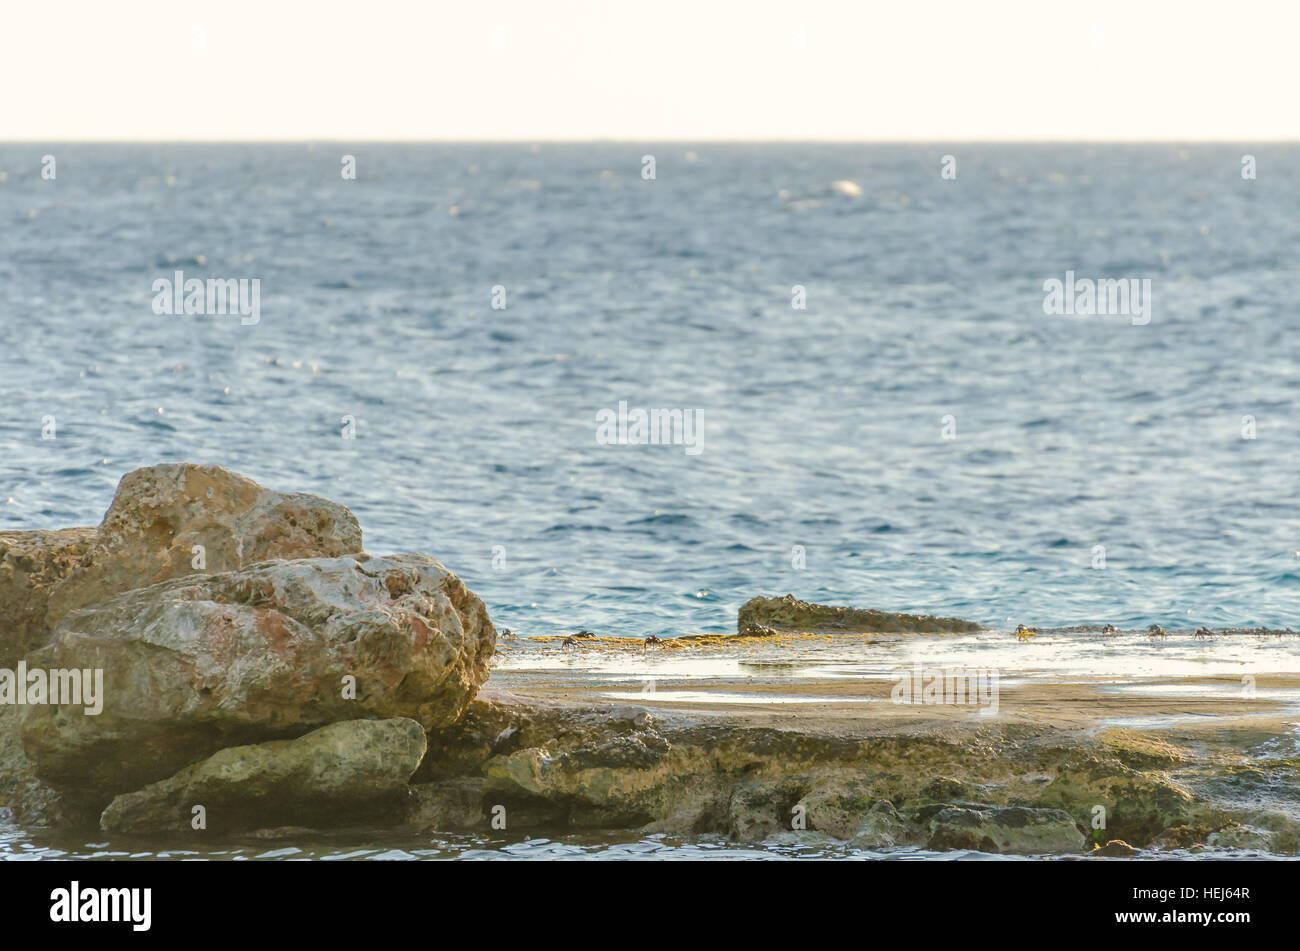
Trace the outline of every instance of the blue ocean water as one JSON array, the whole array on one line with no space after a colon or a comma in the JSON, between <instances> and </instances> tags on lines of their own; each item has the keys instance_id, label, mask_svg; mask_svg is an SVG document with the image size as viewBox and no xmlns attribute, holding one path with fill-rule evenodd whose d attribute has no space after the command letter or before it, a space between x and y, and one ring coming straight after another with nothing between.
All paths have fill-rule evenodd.
<instances>
[{"instance_id":1,"label":"blue ocean water","mask_svg":"<svg viewBox=\"0 0 1300 951\"><path fill-rule=\"evenodd\" d=\"M675 634L733 630L737 607L756 593L1031 624L1297 625L1300 549L1295 493L1300 377L1294 354L1300 267L1300 146L1042 145L0 145L0 529L97 523L125 471L163 461L219 462L280 490L318 492L353 508L373 553L415 550L438 556L486 600L494 620L521 633ZM1045 315L1043 283L1070 270L1081 277L1151 279L1152 320ZM260 321L154 314L152 283L179 270L187 276L260 280ZM596 413L619 405L700 411L704 451L692 456L676 445L598 445ZM1256 156L1258 178L1242 179L1242 154ZM956 179L941 178L942 155L956 157ZM342 156L356 156L356 180L341 177ZM56 157L56 178L41 178L44 155ZM806 310L792 308L793 286L806 288ZM644 155L655 156L655 179L643 179Z\"/></svg>"}]
</instances>

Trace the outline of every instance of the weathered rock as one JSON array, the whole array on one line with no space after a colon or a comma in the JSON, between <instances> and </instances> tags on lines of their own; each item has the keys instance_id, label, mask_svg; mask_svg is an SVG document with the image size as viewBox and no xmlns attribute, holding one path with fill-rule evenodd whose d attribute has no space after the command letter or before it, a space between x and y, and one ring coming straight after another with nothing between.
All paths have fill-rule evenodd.
<instances>
[{"instance_id":1,"label":"weathered rock","mask_svg":"<svg viewBox=\"0 0 1300 951\"><path fill-rule=\"evenodd\" d=\"M785 830L773 833L762 840L764 847L807 849L841 849L844 843L827 833L814 830Z\"/></svg>"},{"instance_id":2,"label":"weathered rock","mask_svg":"<svg viewBox=\"0 0 1300 951\"><path fill-rule=\"evenodd\" d=\"M908 845L919 844L917 835L898 813L893 804L885 799L872 804L866 816L862 818L849 843L854 848L873 850Z\"/></svg>"},{"instance_id":3,"label":"weathered rock","mask_svg":"<svg viewBox=\"0 0 1300 951\"><path fill-rule=\"evenodd\" d=\"M861 782L851 776L838 775L819 783L801 798L798 804L803 810L809 828L822 831L844 840L852 838L857 831L862 816L870 811L873 803L871 791Z\"/></svg>"},{"instance_id":4,"label":"weathered rock","mask_svg":"<svg viewBox=\"0 0 1300 951\"><path fill-rule=\"evenodd\" d=\"M78 565L95 540L95 528L72 528L55 531L0 531L0 667L11 668L29 651L43 645L48 637L47 611L51 590Z\"/></svg>"},{"instance_id":5,"label":"weathered rock","mask_svg":"<svg viewBox=\"0 0 1300 951\"><path fill-rule=\"evenodd\" d=\"M920 731L908 722L763 718L658 708L653 715L638 707L516 695L492 689L472 703L461 721L430 733L430 752L415 781L453 784L459 777L484 781L457 787L466 815L486 817L493 805L507 808L511 833L539 834L594 826L679 835L713 833L756 842L786 831L824 832L859 849L925 846L1039 854L1081 854L1097 804L1105 806L1109 835L1148 849L1159 832L1187 824L1206 842L1206 830L1224 828L1233 818L1214 802L1195 798L1161 767L1180 766L1192 751L1159 741L1177 754L1150 755L1138 738L1109 731L1073 731L1009 722L966 724ZM799 805L807 829L792 828ZM1264 815L1249 818L1255 827L1270 828Z\"/></svg>"},{"instance_id":6,"label":"weathered rock","mask_svg":"<svg viewBox=\"0 0 1300 951\"><path fill-rule=\"evenodd\" d=\"M30 667L103 669L105 700L101 714L87 717L77 706L26 706L22 723L23 744L42 779L106 799L163 778L223 747L295 736L328 723L365 717L411 717L427 728L447 726L458 718L487 677L496 634L482 603L452 572L425 555L379 557L359 556L267 562L237 571L181 578L131 592L66 617L57 627L50 644L27 658ZM355 699L348 694L346 677L355 677Z\"/></svg>"},{"instance_id":7,"label":"weathered rock","mask_svg":"<svg viewBox=\"0 0 1300 951\"><path fill-rule=\"evenodd\" d=\"M835 607L805 602L789 594L779 598L755 597L742 606L738 615L738 631L742 633L794 632L841 633L873 632L922 633L973 632L983 629L981 625L960 619L895 613L846 607Z\"/></svg>"},{"instance_id":8,"label":"weathered rock","mask_svg":"<svg viewBox=\"0 0 1300 951\"><path fill-rule=\"evenodd\" d=\"M1099 845L1089 854L1099 857L1133 857L1139 855L1140 851L1121 839L1111 839L1104 845Z\"/></svg>"},{"instance_id":9,"label":"weathered rock","mask_svg":"<svg viewBox=\"0 0 1300 951\"><path fill-rule=\"evenodd\" d=\"M1062 810L1015 806L968 808L954 806L942 809L930 821L930 836L927 847L937 850L965 849L993 853L1042 854L1082 852L1085 842L1084 837L1069 814Z\"/></svg>"},{"instance_id":10,"label":"weathered rock","mask_svg":"<svg viewBox=\"0 0 1300 951\"><path fill-rule=\"evenodd\" d=\"M415 829L440 832L473 830L486 831L490 828L490 817L485 816L485 780L478 777L464 777L413 786L406 815L406 823Z\"/></svg>"},{"instance_id":11,"label":"weathered rock","mask_svg":"<svg viewBox=\"0 0 1300 951\"><path fill-rule=\"evenodd\" d=\"M52 625L70 612L129 590L148 586L174 577L236 569L267 560L341 556L362 552L362 532L353 514L344 506L310 494L284 494L267 489L250 479L220 467L184 463L159 465L135 470L122 478L113 500L88 549L54 587L49 598L49 621Z\"/></svg>"},{"instance_id":12,"label":"weathered rock","mask_svg":"<svg viewBox=\"0 0 1300 951\"><path fill-rule=\"evenodd\" d=\"M37 778L34 768L23 750L19 740L17 722L20 708L12 705L0 704L0 807L9 809L16 820L29 827L40 827L58 824L70 818L57 791Z\"/></svg>"},{"instance_id":13,"label":"weathered rock","mask_svg":"<svg viewBox=\"0 0 1300 951\"><path fill-rule=\"evenodd\" d=\"M788 831L806 831L793 826L800 784L795 778L781 780L742 782L734 786L729 800L730 834L742 841L760 841Z\"/></svg>"},{"instance_id":14,"label":"weathered rock","mask_svg":"<svg viewBox=\"0 0 1300 951\"><path fill-rule=\"evenodd\" d=\"M206 832L216 833L263 829L291 823L321 828L358 822L399 824L405 817L406 784L427 750L424 729L412 719L396 718L384 720L354 720L332 724L295 739L227 748L165 780L115 798L100 817L101 828L114 834L193 831L194 807L201 806Z\"/></svg>"}]
</instances>

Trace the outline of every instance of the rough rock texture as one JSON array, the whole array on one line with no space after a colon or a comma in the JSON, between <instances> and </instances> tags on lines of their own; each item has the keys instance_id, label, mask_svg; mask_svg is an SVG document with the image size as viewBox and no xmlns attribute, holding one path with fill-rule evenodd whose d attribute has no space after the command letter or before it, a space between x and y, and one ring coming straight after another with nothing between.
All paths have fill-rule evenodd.
<instances>
[{"instance_id":1,"label":"rough rock texture","mask_svg":"<svg viewBox=\"0 0 1300 951\"><path fill-rule=\"evenodd\" d=\"M1068 813L1059 809L1030 808L1021 806L998 807L976 806L971 807L947 806L938 810L929 820L930 834L927 847L934 850L965 849L991 853L1042 854L1080 852L1084 847L1084 836Z\"/></svg>"},{"instance_id":2,"label":"rough rock texture","mask_svg":"<svg viewBox=\"0 0 1300 951\"><path fill-rule=\"evenodd\" d=\"M484 813L485 780L478 777L463 777L443 781L421 784L412 788L407 807L405 822L414 829L425 831L482 831L489 828L491 816Z\"/></svg>"},{"instance_id":3,"label":"rough rock texture","mask_svg":"<svg viewBox=\"0 0 1300 951\"><path fill-rule=\"evenodd\" d=\"M48 645L27 658L29 667L104 669L103 712L89 717L76 706L24 706L21 740L43 780L102 800L158 780L226 746L292 737L331 722L368 717L411 717L427 728L453 724L486 679L496 635L482 602L455 575L426 555L382 557L357 556L266 562L238 571L179 578L125 594L63 618ZM347 676L355 677L355 700L345 695Z\"/></svg>"},{"instance_id":4,"label":"rough rock texture","mask_svg":"<svg viewBox=\"0 0 1300 951\"><path fill-rule=\"evenodd\" d=\"M61 798L57 791L39 780L19 741L17 722L20 710L16 706L0 704L0 808L9 809L15 819L27 827L53 826L70 818L65 812Z\"/></svg>"},{"instance_id":5,"label":"rough rock texture","mask_svg":"<svg viewBox=\"0 0 1300 951\"><path fill-rule=\"evenodd\" d=\"M72 528L55 531L0 531L0 667L11 668L29 651L43 645L48 634L47 611L51 590L70 573L90 549L95 537L94 528Z\"/></svg>"},{"instance_id":6,"label":"rough rock texture","mask_svg":"<svg viewBox=\"0 0 1300 951\"><path fill-rule=\"evenodd\" d=\"M475 701L456 725L430 733L430 752L414 779L412 822L424 829L489 832L494 808L501 807L510 835L544 835L559 829L616 828L671 834L716 833L744 841L834 842L868 850L904 846L1030 854L1083 854L1097 804L1106 808L1106 839L1121 837L1145 847L1184 829L1203 843L1210 832L1237 827L1230 814L1212 799L1191 794L1180 772L1194 762L1189 750L1122 729L1065 731L1035 724L997 723L924 728L785 720L775 727L732 716L526 698L492 690ZM1265 837L1241 833L1240 840L1257 842Z\"/></svg>"},{"instance_id":7,"label":"rough rock texture","mask_svg":"<svg viewBox=\"0 0 1300 951\"><path fill-rule=\"evenodd\" d=\"M225 468L184 463L141 468L124 476L89 548L49 595L49 620L52 625L70 612L121 593L179 576L236 569L265 560L339 556L362 552L362 532L354 516L346 507L311 494L279 494ZM195 546L203 546L204 568L195 568Z\"/></svg>"},{"instance_id":8,"label":"rough rock texture","mask_svg":"<svg viewBox=\"0 0 1300 951\"><path fill-rule=\"evenodd\" d=\"M426 740L423 728L412 719L397 718L384 720L355 720L332 724L295 739L227 748L165 780L116 798L101 815L101 828L114 834L175 831L216 833L244 831L294 823L318 828L362 821L372 825L387 817L393 825L404 820L405 785L425 754ZM194 806L203 806L204 830L193 830Z\"/></svg>"},{"instance_id":9,"label":"rough rock texture","mask_svg":"<svg viewBox=\"0 0 1300 951\"><path fill-rule=\"evenodd\" d=\"M738 629L739 633L800 632L844 633L849 632L931 633L972 632L984 629L979 624L954 618L901 614L847 607L834 607L805 602L789 594L779 598L755 597L742 606L738 615Z\"/></svg>"}]
</instances>

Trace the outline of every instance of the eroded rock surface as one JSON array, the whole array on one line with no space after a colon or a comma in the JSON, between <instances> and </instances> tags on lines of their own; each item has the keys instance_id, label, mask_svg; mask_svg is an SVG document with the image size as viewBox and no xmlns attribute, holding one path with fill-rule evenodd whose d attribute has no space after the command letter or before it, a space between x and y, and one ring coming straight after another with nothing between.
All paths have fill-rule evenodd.
<instances>
[{"instance_id":1,"label":"eroded rock surface","mask_svg":"<svg viewBox=\"0 0 1300 951\"><path fill-rule=\"evenodd\" d=\"M929 820L929 836L927 847L936 850L966 849L989 853L1044 854L1081 852L1086 842L1074 819L1064 810L1017 806L995 807L946 806L935 813Z\"/></svg>"},{"instance_id":2,"label":"eroded rock surface","mask_svg":"<svg viewBox=\"0 0 1300 951\"><path fill-rule=\"evenodd\" d=\"M21 747L18 731L19 707L0 703L0 808L9 809L14 819L26 826L47 826L57 824L69 818L64 809L62 798L56 790L39 779L32 764Z\"/></svg>"},{"instance_id":3,"label":"eroded rock surface","mask_svg":"<svg viewBox=\"0 0 1300 951\"><path fill-rule=\"evenodd\" d=\"M1127 730L1065 730L1015 723L945 726L786 719L778 727L742 716L563 702L490 691L475 701L457 725L430 733L430 752L415 778L411 823L425 830L490 832L493 809L503 809L512 835L596 828L618 828L677 835L712 833L750 842L823 842L874 850L904 846L1022 854L1085 854L1099 803L1106 808L1107 838L1121 837L1146 847L1161 844L1161 837L1194 829L1199 842L1216 829L1226 841L1238 824L1221 803L1193 794L1188 770L1206 769L1191 750Z\"/></svg>"},{"instance_id":4,"label":"eroded rock surface","mask_svg":"<svg viewBox=\"0 0 1300 951\"><path fill-rule=\"evenodd\" d=\"M217 466L183 463L159 465L136 470L125 475L87 550L55 586L49 597L49 622L55 623L70 612L132 589L144 587L179 576L236 569L267 560L341 556L362 552L362 532L348 508L312 494L274 492L243 476Z\"/></svg>"},{"instance_id":5,"label":"eroded rock surface","mask_svg":"<svg viewBox=\"0 0 1300 951\"><path fill-rule=\"evenodd\" d=\"M223 747L294 736L335 721L369 717L409 717L430 728L453 724L486 679L496 634L481 601L452 573L427 555L381 557L356 556L265 562L237 571L180 578L130 592L67 616L57 625L50 644L28 657L29 667L103 669L105 702L99 716L87 716L76 706L27 706L22 713L22 743L41 777L51 783L107 797L154 782ZM350 694L348 677L355 678L355 698Z\"/></svg>"},{"instance_id":6,"label":"eroded rock surface","mask_svg":"<svg viewBox=\"0 0 1300 951\"><path fill-rule=\"evenodd\" d=\"M738 628L739 633L795 632L846 633L850 632L931 633L973 632L984 629L979 624L954 618L904 614L846 607L835 607L805 602L788 594L782 597L754 597L742 606L738 615Z\"/></svg>"},{"instance_id":7,"label":"eroded rock surface","mask_svg":"<svg viewBox=\"0 0 1300 951\"><path fill-rule=\"evenodd\" d=\"M109 833L193 832L196 806L202 807L203 831L216 833L244 831L291 824L321 828L359 822L367 824L398 823L405 819L406 784L425 754L426 740L423 728L412 719L397 718L382 720L355 720L332 724L295 739L227 748L165 780L115 798L101 816L100 826Z\"/></svg>"},{"instance_id":8,"label":"eroded rock surface","mask_svg":"<svg viewBox=\"0 0 1300 951\"><path fill-rule=\"evenodd\" d=\"M0 531L0 667L11 668L29 651L43 645L48 635L48 605L52 589L78 565L92 546L96 533L95 528L71 528L54 531Z\"/></svg>"}]
</instances>

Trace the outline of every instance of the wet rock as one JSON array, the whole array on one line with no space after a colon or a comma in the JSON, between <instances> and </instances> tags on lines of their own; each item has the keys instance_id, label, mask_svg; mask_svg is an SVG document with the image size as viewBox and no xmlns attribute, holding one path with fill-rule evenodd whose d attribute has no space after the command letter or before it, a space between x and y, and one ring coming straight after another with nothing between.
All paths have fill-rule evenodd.
<instances>
[{"instance_id":1,"label":"wet rock","mask_svg":"<svg viewBox=\"0 0 1300 951\"><path fill-rule=\"evenodd\" d=\"M742 841L760 841L785 832L806 830L793 828L796 806L801 794L798 781L793 778L764 782L745 782L735 785L731 793L728 809L732 835Z\"/></svg>"},{"instance_id":2,"label":"wet rock","mask_svg":"<svg viewBox=\"0 0 1300 951\"><path fill-rule=\"evenodd\" d=\"M321 830L302 826L279 826L268 828L256 829L245 834L246 838L268 841L273 841L301 839L318 835Z\"/></svg>"},{"instance_id":3,"label":"wet rock","mask_svg":"<svg viewBox=\"0 0 1300 951\"><path fill-rule=\"evenodd\" d=\"M34 767L23 750L19 738L17 724L20 708L10 705L0 704L0 808L9 808L15 820L28 827L46 827L77 818L70 814L57 791L37 778Z\"/></svg>"},{"instance_id":4,"label":"wet rock","mask_svg":"<svg viewBox=\"0 0 1300 951\"><path fill-rule=\"evenodd\" d=\"M1148 847L1159 849L1185 849L1204 845L1207 839L1216 829L1202 825L1185 825L1166 829L1152 839Z\"/></svg>"},{"instance_id":5,"label":"wet rock","mask_svg":"<svg viewBox=\"0 0 1300 951\"><path fill-rule=\"evenodd\" d=\"M50 593L48 611L51 625L75 610L125 592L180 576L231 570L268 560L342 556L362 552L362 532L350 510L327 499L303 493L285 494L267 489L250 479L218 466L183 463L159 465L136 470L122 477L113 500L87 548Z\"/></svg>"},{"instance_id":6,"label":"wet rock","mask_svg":"<svg viewBox=\"0 0 1300 951\"><path fill-rule=\"evenodd\" d=\"M1132 857L1140 854L1140 850L1119 839L1111 839L1105 845L1097 846L1091 854L1098 857Z\"/></svg>"},{"instance_id":7,"label":"wet rock","mask_svg":"<svg viewBox=\"0 0 1300 951\"><path fill-rule=\"evenodd\" d=\"M477 830L484 831L490 829L490 816L484 815L488 807L484 800L486 781L479 777L463 777L412 786L405 822L413 828L421 831L442 832Z\"/></svg>"},{"instance_id":8,"label":"wet rock","mask_svg":"<svg viewBox=\"0 0 1300 951\"><path fill-rule=\"evenodd\" d=\"M843 842L827 833L814 830L797 831L793 830L788 830L773 833L761 841L765 847L809 849L828 849L835 850L843 847Z\"/></svg>"},{"instance_id":9,"label":"wet rock","mask_svg":"<svg viewBox=\"0 0 1300 951\"><path fill-rule=\"evenodd\" d=\"M980 631L981 625L959 619L894 613L848 607L834 607L805 602L788 594L781 598L755 597L742 606L738 615L738 631L743 633L752 628L764 628L784 632L856 633L865 632L935 633Z\"/></svg>"},{"instance_id":10,"label":"wet rock","mask_svg":"<svg viewBox=\"0 0 1300 951\"><path fill-rule=\"evenodd\" d=\"M482 602L440 563L421 554L376 558L359 556L267 562L237 571L182 578L137 590L67 616L56 628L50 644L27 658L31 667L103 669L105 698L101 714L89 717L77 706L24 706L21 740L39 775L53 785L104 799L158 780L224 747L290 737L332 722L367 717L410 717L428 728L447 726L459 717L486 678L496 635Z\"/></svg>"},{"instance_id":11,"label":"wet rock","mask_svg":"<svg viewBox=\"0 0 1300 951\"><path fill-rule=\"evenodd\" d=\"M962 849L993 853L1042 854L1081 852L1086 841L1069 814L1062 810L1007 806L981 809L950 807L942 810L930 819L930 835L926 847L937 850Z\"/></svg>"},{"instance_id":12,"label":"wet rock","mask_svg":"<svg viewBox=\"0 0 1300 951\"><path fill-rule=\"evenodd\" d=\"M889 801L883 800L873 804L867 814L860 821L849 843L851 847L859 849L875 850L899 846L920 844L921 840L919 833L908 825Z\"/></svg>"},{"instance_id":13,"label":"wet rock","mask_svg":"<svg viewBox=\"0 0 1300 951\"><path fill-rule=\"evenodd\" d=\"M822 831L842 840L850 839L856 834L863 816L869 812L875 798L868 786L851 774L831 777L816 783L813 789L802 797L798 804L804 809L809 828Z\"/></svg>"},{"instance_id":14,"label":"wet rock","mask_svg":"<svg viewBox=\"0 0 1300 951\"><path fill-rule=\"evenodd\" d=\"M100 827L109 833L210 832L235 832L293 824L322 828L361 821L372 825L387 816L393 825L402 821L407 782L425 754L426 740L422 726L409 718L381 720L356 720L332 724L295 739L227 748L165 780L115 798L101 816ZM194 830L195 806L202 806L206 830Z\"/></svg>"},{"instance_id":15,"label":"wet rock","mask_svg":"<svg viewBox=\"0 0 1300 951\"><path fill-rule=\"evenodd\" d=\"M0 531L0 667L12 669L23 656L46 642L49 630L47 615L50 593L80 562L93 543L96 533L94 528L72 528L55 531Z\"/></svg>"},{"instance_id":16,"label":"wet rock","mask_svg":"<svg viewBox=\"0 0 1300 951\"><path fill-rule=\"evenodd\" d=\"M1297 839L1294 827L1289 836L1279 830L1272 830L1248 824L1234 824L1210 834L1205 841L1208 846L1219 848L1226 848L1279 853L1296 851Z\"/></svg>"}]
</instances>

